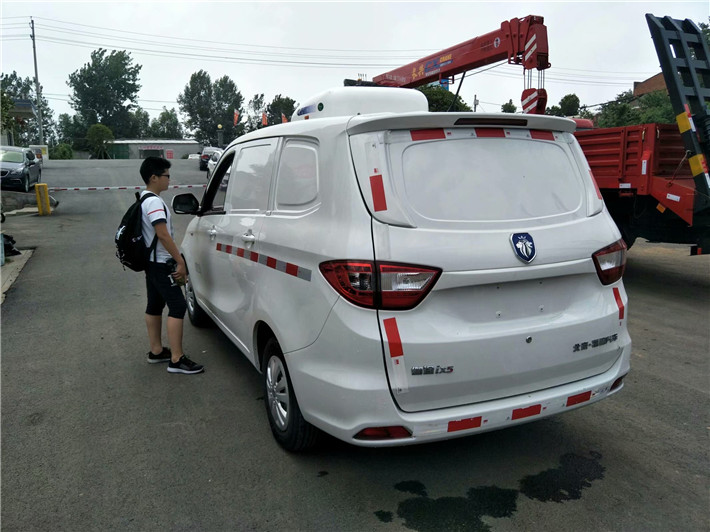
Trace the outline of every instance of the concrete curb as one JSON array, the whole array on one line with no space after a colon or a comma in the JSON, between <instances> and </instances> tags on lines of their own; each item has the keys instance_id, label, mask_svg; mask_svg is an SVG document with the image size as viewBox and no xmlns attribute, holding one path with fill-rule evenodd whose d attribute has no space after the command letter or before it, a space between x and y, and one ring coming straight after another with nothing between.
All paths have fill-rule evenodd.
<instances>
[{"instance_id":1,"label":"concrete curb","mask_svg":"<svg viewBox=\"0 0 710 532\"><path fill-rule=\"evenodd\" d=\"M21 250L21 254L5 258L5 263L0 270L0 275L2 283L2 295L0 300L0 304L4 301L6 292L10 289L12 285L17 278L27 262L35 250Z\"/></svg>"}]
</instances>

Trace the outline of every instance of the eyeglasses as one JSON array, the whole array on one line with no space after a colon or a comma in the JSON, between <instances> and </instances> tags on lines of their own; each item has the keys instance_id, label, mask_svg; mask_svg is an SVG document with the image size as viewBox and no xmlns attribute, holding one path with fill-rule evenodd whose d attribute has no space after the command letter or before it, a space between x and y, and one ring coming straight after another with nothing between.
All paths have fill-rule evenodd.
<instances>
[{"instance_id":1,"label":"eyeglasses","mask_svg":"<svg viewBox=\"0 0 710 532\"><path fill-rule=\"evenodd\" d=\"M171 177L170 174L161 174L157 176L160 177L165 177L169 178Z\"/></svg>"}]
</instances>

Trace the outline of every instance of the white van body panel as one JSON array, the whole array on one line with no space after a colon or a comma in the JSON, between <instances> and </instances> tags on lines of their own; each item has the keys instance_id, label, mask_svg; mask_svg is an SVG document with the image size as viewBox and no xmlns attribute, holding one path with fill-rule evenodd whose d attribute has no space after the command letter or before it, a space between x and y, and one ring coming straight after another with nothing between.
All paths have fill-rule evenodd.
<instances>
[{"instance_id":1,"label":"white van body panel","mask_svg":"<svg viewBox=\"0 0 710 532\"><path fill-rule=\"evenodd\" d=\"M304 420L335 436L356 445L389 446L444 439L517 424L593 403L621 389L620 379L628 372L631 344L626 327L628 302L621 279L603 287L591 255L621 238L602 201L573 135L574 122L546 116L424 112L419 91L352 87L319 94L303 105L299 121L260 129L233 141L225 155L263 144L274 147L267 201L263 207L252 211L226 203L224 213L199 216L190 223L182 246L198 302L257 368L261 368L258 336L267 329L280 344ZM322 263L339 260L419 265L442 270L433 288L415 308L397 311L360 307L341 297L320 271ZM413 437L391 440L365 440L354 438L363 428L404 426ZM525 264L515 252L512 234L527 234L534 240L535 256ZM232 174L226 197L238 190Z\"/></svg>"}]
</instances>

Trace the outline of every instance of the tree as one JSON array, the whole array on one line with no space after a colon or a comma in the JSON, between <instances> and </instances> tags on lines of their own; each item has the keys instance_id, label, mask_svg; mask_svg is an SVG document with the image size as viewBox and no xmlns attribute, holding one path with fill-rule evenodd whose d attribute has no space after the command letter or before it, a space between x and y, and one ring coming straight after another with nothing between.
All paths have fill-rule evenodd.
<instances>
[{"instance_id":1,"label":"tree","mask_svg":"<svg viewBox=\"0 0 710 532\"><path fill-rule=\"evenodd\" d=\"M10 133L14 134L15 128L15 119L8 113L13 109L14 105L13 99L3 91L0 94L0 130L4 133Z\"/></svg>"},{"instance_id":2,"label":"tree","mask_svg":"<svg viewBox=\"0 0 710 532\"><path fill-rule=\"evenodd\" d=\"M254 131L263 127L262 115L267 111L264 102L264 93L261 94L255 94L254 96L247 105L247 112L248 114L245 127L246 132Z\"/></svg>"},{"instance_id":3,"label":"tree","mask_svg":"<svg viewBox=\"0 0 710 532\"><path fill-rule=\"evenodd\" d=\"M425 85L416 89L423 93L427 98L430 112L446 112L450 110L453 112L472 111L472 109L459 97L438 85L434 86ZM452 107L452 103L456 97L456 102Z\"/></svg>"},{"instance_id":4,"label":"tree","mask_svg":"<svg viewBox=\"0 0 710 532\"><path fill-rule=\"evenodd\" d=\"M569 117L578 115L580 106L580 101L579 97L575 94L567 94L560 100L559 105L561 111L563 116L567 116Z\"/></svg>"},{"instance_id":5,"label":"tree","mask_svg":"<svg viewBox=\"0 0 710 532\"><path fill-rule=\"evenodd\" d=\"M645 94L640 97L638 101L639 119L639 124L650 123L656 123L675 124L676 120L670 99L670 97L666 91L660 90L654 92Z\"/></svg>"},{"instance_id":6,"label":"tree","mask_svg":"<svg viewBox=\"0 0 710 532\"><path fill-rule=\"evenodd\" d=\"M602 128L611 127L618 127L640 123L640 112L631 105L634 97L632 91L628 90L619 94L614 101L605 103L601 107L601 111L597 119L597 125Z\"/></svg>"},{"instance_id":7,"label":"tree","mask_svg":"<svg viewBox=\"0 0 710 532\"><path fill-rule=\"evenodd\" d=\"M547 115L564 117L565 115L562 111L561 107L556 105L552 105L545 110L545 114Z\"/></svg>"},{"instance_id":8,"label":"tree","mask_svg":"<svg viewBox=\"0 0 710 532\"><path fill-rule=\"evenodd\" d=\"M280 93L274 97L274 99L266 107L267 120L269 125L273 125L282 123L282 113L286 118L288 120L290 120L297 106L295 100L288 97L283 97Z\"/></svg>"},{"instance_id":9,"label":"tree","mask_svg":"<svg viewBox=\"0 0 710 532\"><path fill-rule=\"evenodd\" d=\"M512 99L508 99L510 101L502 105L501 110L502 112L507 113L515 113L517 109L517 108L513 103Z\"/></svg>"},{"instance_id":10,"label":"tree","mask_svg":"<svg viewBox=\"0 0 710 532\"><path fill-rule=\"evenodd\" d=\"M50 159L54 159L65 160L73 158L73 151L71 145L66 143L59 143L58 145L50 148L49 153Z\"/></svg>"},{"instance_id":11,"label":"tree","mask_svg":"<svg viewBox=\"0 0 710 532\"><path fill-rule=\"evenodd\" d=\"M150 126L150 136L155 138L166 139L183 139L184 135L184 131L177 114L176 110L173 107L169 112L165 106L157 119L152 119Z\"/></svg>"},{"instance_id":12,"label":"tree","mask_svg":"<svg viewBox=\"0 0 710 532\"><path fill-rule=\"evenodd\" d=\"M710 26L709 24L700 22L699 26L705 39L707 45L710 47ZM709 22L710 21L710 17L708 17Z\"/></svg>"},{"instance_id":13,"label":"tree","mask_svg":"<svg viewBox=\"0 0 710 532\"><path fill-rule=\"evenodd\" d=\"M100 159L104 159L108 158L108 146L114 138L112 131L107 126L100 124L94 124L87 130L87 142L95 158Z\"/></svg>"},{"instance_id":14,"label":"tree","mask_svg":"<svg viewBox=\"0 0 710 532\"><path fill-rule=\"evenodd\" d=\"M14 70L10 75L0 74L0 90L11 99L29 99L37 106L36 85L30 77L20 78ZM15 140L17 145L39 144L39 129L36 119L25 120L19 119L15 120L14 129ZM53 119L53 113L46 98L42 95L39 105L39 110L41 110L44 142L48 144L56 142L55 123ZM3 118L7 115L3 114Z\"/></svg>"},{"instance_id":15,"label":"tree","mask_svg":"<svg viewBox=\"0 0 710 532\"><path fill-rule=\"evenodd\" d=\"M241 114L243 98L236 85L228 76L224 76L213 83L207 72L200 70L192 75L184 90L177 98L180 111L187 116L186 125L188 129L194 131L195 139L206 144L217 145L217 137L218 125L222 125L225 143L244 133L244 127L241 123L234 124L234 114L235 110Z\"/></svg>"},{"instance_id":16,"label":"tree","mask_svg":"<svg viewBox=\"0 0 710 532\"><path fill-rule=\"evenodd\" d=\"M58 137L60 142L70 144L74 150L83 151L89 150L86 141L88 127L81 117L75 114L71 116L65 113L59 114L57 127Z\"/></svg>"},{"instance_id":17,"label":"tree","mask_svg":"<svg viewBox=\"0 0 710 532\"><path fill-rule=\"evenodd\" d=\"M73 94L70 98L70 104L87 124L100 123L110 128L119 137L131 136L131 131L135 129L135 122L131 121L130 112L137 108L136 99L141 86L138 82L141 65L133 65L133 60L127 51L111 51L107 56L107 50L100 48L91 53L91 60L78 70L69 75L68 85L72 88Z\"/></svg>"}]
</instances>

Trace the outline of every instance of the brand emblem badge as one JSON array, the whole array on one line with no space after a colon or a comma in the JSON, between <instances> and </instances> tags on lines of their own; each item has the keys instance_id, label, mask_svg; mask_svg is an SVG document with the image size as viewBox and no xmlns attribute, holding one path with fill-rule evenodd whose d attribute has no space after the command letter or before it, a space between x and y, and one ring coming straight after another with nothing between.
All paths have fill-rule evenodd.
<instances>
[{"instance_id":1,"label":"brand emblem badge","mask_svg":"<svg viewBox=\"0 0 710 532\"><path fill-rule=\"evenodd\" d=\"M532 236L528 233L515 233L511 235L511 243L517 257L522 261L529 264L536 256L536 248Z\"/></svg>"}]
</instances>

